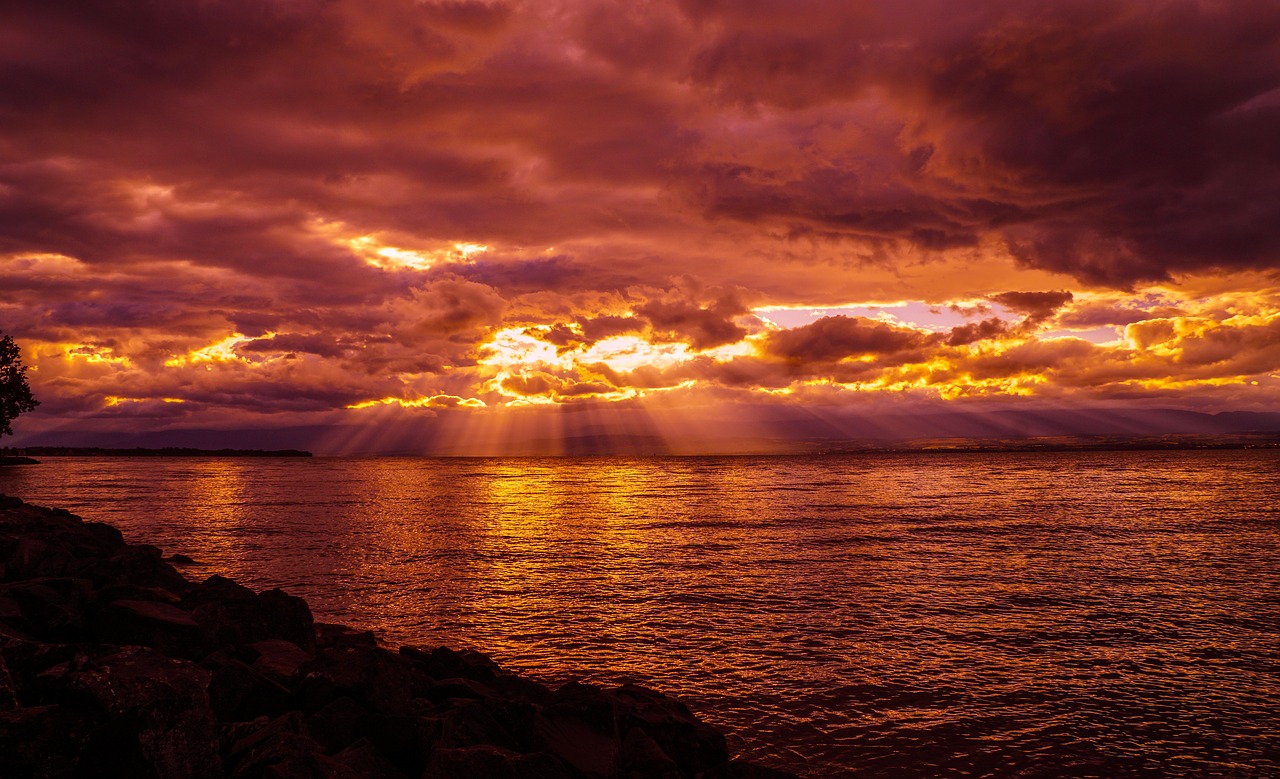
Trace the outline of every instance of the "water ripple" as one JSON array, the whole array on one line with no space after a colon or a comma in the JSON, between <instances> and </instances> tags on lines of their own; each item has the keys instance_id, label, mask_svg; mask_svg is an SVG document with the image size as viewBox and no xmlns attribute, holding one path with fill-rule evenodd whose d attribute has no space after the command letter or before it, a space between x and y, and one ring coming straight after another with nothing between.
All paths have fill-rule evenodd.
<instances>
[{"instance_id":1,"label":"water ripple","mask_svg":"<svg viewBox=\"0 0 1280 779\"><path fill-rule=\"evenodd\" d=\"M746 756L815 777L1280 777L1280 595L1279 536L1280 453L1257 451L761 458L474 460L219 460L51 458L39 468L0 470L0 490L116 524L131 537L197 558L194 574L223 573L258 588L284 586L308 598L320 617L377 627L396 642L476 646L551 682L577 676L608 682L627 679L680 693L704 717L732 731L731 745Z\"/></svg>"}]
</instances>

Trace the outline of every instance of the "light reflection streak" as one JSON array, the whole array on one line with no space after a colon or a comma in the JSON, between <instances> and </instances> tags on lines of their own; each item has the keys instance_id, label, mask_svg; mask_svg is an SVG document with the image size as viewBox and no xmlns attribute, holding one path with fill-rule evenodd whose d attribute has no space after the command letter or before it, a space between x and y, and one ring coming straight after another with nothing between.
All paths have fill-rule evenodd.
<instances>
[{"instance_id":1,"label":"light reflection streak","mask_svg":"<svg viewBox=\"0 0 1280 779\"><path fill-rule=\"evenodd\" d=\"M748 755L840 774L923 777L938 769L982 774L1019 759L1052 773L1065 757L1089 752L1112 760L1164 761L1194 754L1208 716L1227 723L1214 737L1256 765L1271 759L1257 752L1261 702L1272 685L1275 567L1276 452L1258 451L758 458L392 459L233 462L69 460L46 463L38 477L13 468L0 473L0 490L38 502L73 506L121 525L127 534L201 559L200 573L227 573L258 589L283 585L308 598L319 618L378 626L394 642L477 647L553 681L577 674L605 681L626 677L679 692L715 721L737 730ZM933 765L901 761L927 744ZM1161 727L1162 739L1143 739L1144 723Z\"/></svg>"}]
</instances>

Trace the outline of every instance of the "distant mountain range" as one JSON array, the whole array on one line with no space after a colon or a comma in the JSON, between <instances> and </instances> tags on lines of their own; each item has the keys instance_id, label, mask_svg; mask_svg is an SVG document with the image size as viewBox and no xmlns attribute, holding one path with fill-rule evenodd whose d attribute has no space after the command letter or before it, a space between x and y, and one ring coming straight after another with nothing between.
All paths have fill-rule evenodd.
<instances>
[{"instance_id":1,"label":"distant mountain range","mask_svg":"<svg viewBox=\"0 0 1280 779\"><path fill-rule=\"evenodd\" d=\"M139 450L172 456L198 453L203 456L305 456L310 450L321 454L485 456L729 454L888 451L1171 448L1270 446L1280 432L1280 413L1235 411L1214 414L1173 409L1093 408L877 413L851 411L845 408L799 409L780 406L740 406L708 409L693 422L661 425L643 410L620 408L590 414L568 407L541 420L544 424L514 428L467 426L444 417L425 418L386 426L311 425L264 429L180 429L143 433L50 431L14 438L14 449L34 453L53 447L66 454L143 454Z\"/></svg>"},{"instance_id":2,"label":"distant mountain range","mask_svg":"<svg viewBox=\"0 0 1280 779\"><path fill-rule=\"evenodd\" d=\"M144 447L124 448L51 446L26 446L22 447L0 449L0 456L29 457L51 456L112 457L306 457L312 457L312 452L289 449L285 450L205 449L182 447L142 448Z\"/></svg>"}]
</instances>

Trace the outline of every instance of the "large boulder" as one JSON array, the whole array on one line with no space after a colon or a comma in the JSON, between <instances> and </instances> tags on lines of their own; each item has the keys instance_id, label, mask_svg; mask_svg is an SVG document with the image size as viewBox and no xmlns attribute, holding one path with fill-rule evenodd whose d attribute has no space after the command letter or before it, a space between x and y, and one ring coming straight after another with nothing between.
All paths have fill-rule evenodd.
<instances>
[{"instance_id":1,"label":"large boulder","mask_svg":"<svg viewBox=\"0 0 1280 779\"><path fill-rule=\"evenodd\" d=\"M244 650L252 656L252 668L284 684L289 684L298 671L300 667L314 659L314 654L303 649L295 643L281 639L268 639L247 645Z\"/></svg>"},{"instance_id":2,"label":"large boulder","mask_svg":"<svg viewBox=\"0 0 1280 779\"><path fill-rule=\"evenodd\" d=\"M64 577L75 566L76 558L66 544L57 543L38 537L25 537L17 539L10 547L4 560L5 578L10 581L46 577Z\"/></svg>"},{"instance_id":3,"label":"large boulder","mask_svg":"<svg viewBox=\"0 0 1280 779\"><path fill-rule=\"evenodd\" d=\"M440 721L434 717L411 715L393 715L371 712L359 719L358 732L368 740L403 772L412 776L420 776L429 757L440 743L442 727Z\"/></svg>"},{"instance_id":4,"label":"large boulder","mask_svg":"<svg viewBox=\"0 0 1280 779\"><path fill-rule=\"evenodd\" d=\"M17 690L7 664L2 653L0 653L0 711L9 711L20 707L21 705Z\"/></svg>"},{"instance_id":5,"label":"large boulder","mask_svg":"<svg viewBox=\"0 0 1280 779\"><path fill-rule=\"evenodd\" d=\"M94 637L101 642L124 644L134 644L151 647L171 656L199 660L209 653L213 647L205 632L189 611L168 603L151 600L119 599L101 606L96 612L92 621Z\"/></svg>"},{"instance_id":6,"label":"large boulder","mask_svg":"<svg viewBox=\"0 0 1280 779\"><path fill-rule=\"evenodd\" d=\"M359 629L348 626L330 623L315 622L314 627L316 639L316 647L321 648L357 646L375 647L379 645L376 636L372 631Z\"/></svg>"},{"instance_id":7,"label":"large boulder","mask_svg":"<svg viewBox=\"0 0 1280 779\"><path fill-rule=\"evenodd\" d=\"M358 769L328 755L324 747L306 734L303 720L297 712L290 712L275 718L260 718L251 723L242 723L227 729L229 776L235 779L359 779L363 776Z\"/></svg>"},{"instance_id":8,"label":"large boulder","mask_svg":"<svg viewBox=\"0 0 1280 779\"><path fill-rule=\"evenodd\" d=\"M58 666L42 672L52 693L65 706L83 706L100 715L81 752L80 761L87 765L143 764L159 779L213 779L222 775L215 722L207 692L209 674L192 663L168 658L151 648L125 646L97 656Z\"/></svg>"},{"instance_id":9,"label":"large boulder","mask_svg":"<svg viewBox=\"0 0 1280 779\"><path fill-rule=\"evenodd\" d=\"M419 668L435 679L460 678L484 682L489 682L501 673L501 669L493 660L482 653L472 650L457 651L441 646L429 651L410 646L400 647L400 654L410 660Z\"/></svg>"},{"instance_id":10,"label":"large boulder","mask_svg":"<svg viewBox=\"0 0 1280 779\"><path fill-rule=\"evenodd\" d=\"M730 761L724 734L697 719L685 705L676 700L651 690L635 685L625 685L611 692L616 703L619 730L625 733L633 729L640 729L659 746L661 750L691 775L723 766Z\"/></svg>"},{"instance_id":11,"label":"large boulder","mask_svg":"<svg viewBox=\"0 0 1280 779\"><path fill-rule=\"evenodd\" d=\"M572 775L560 761L547 753L520 754L497 747L486 745L436 749L422 779L574 779Z\"/></svg>"},{"instance_id":12,"label":"large boulder","mask_svg":"<svg viewBox=\"0 0 1280 779\"><path fill-rule=\"evenodd\" d=\"M661 748L656 742L640 729L632 728L623 740L613 775L617 779L685 779L679 767Z\"/></svg>"},{"instance_id":13,"label":"large boulder","mask_svg":"<svg viewBox=\"0 0 1280 779\"><path fill-rule=\"evenodd\" d=\"M214 576L198 587L194 588L184 597L183 606L191 610L194 618L218 643L241 646L272 639L288 641L309 652L314 651L316 639L313 617L305 601L276 589L257 594L222 577Z\"/></svg>"},{"instance_id":14,"label":"large boulder","mask_svg":"<svg viewBox=\"0 0 1280 779\"><path fill-rule=\"evenodd\" d=\"M247 664L224 651L216 651L203 659L200 664L211 676L208 691L211 705L219 721L227 722L249 720L266 715L278 715L294 705L291 690L279 682L264 675Z\"/></svg>"},{"instance_id":15,"label":"large boulder","mask_svg":"<svg viewBox=\"0 0 1280 779\"><path fill-rule=\"evenodd\" d=\"M312 661L302 664L297 673L301 676L304 698L317 704L317 708L342 695L352 697L371 710L388 715L402 715L411 713L412 677L410 665L403 657L381 649L364 646L339 646L319 650Z\"/></svg>"},{"instance_id":16,"label":"large boulder","mask_svg":"<svg viewBox=\"0 0 1280 779\"><path fill-rule=\"evenodd\" d=\"M109 555L84 556L73 569L76 575L90 579L99 587L125 584L134 586L163 588L178 593L188 590L192 585L175 568L163 560L161 550L151 545L125 545Z\"/></svg>"},{"instance_id":17,"label":"large boulder","mask_svg":"<svg viewBox=\"0 0 1280 779\"><path fill-rule=\"evenodd\" d=\"M41 639L55 641L74 641L88 638L85 611L93 597L93 588L88 580L71 577L41 577L0 585L0 618L9 624Z\"/></svg>"},{"instance_id":18,"label":"large boulder","mask_svg":"<svg viewBox=\"0 0 1280 779\"><path fill-rule=\"evenodd\" d=\"M571 681L559 688L538 715L537 724L539 735L549 751L588 779L608 779L614 771L620 748L620 742L613 700L597 686Z\"/></svg>"},{"instance_id":19,"label":"large boulder","mask_svg":"<svg viewBox=\"0 0 1280 779\"><path fill-rule=\"evenodd\" d=\"M334 760L353 770L364 779L408 779L406 775L367 739L360 739L334 756Z\"/></svg>"},{"instance_id":20,"label":"large boulder","mask_svg":"<svg viewBox=\"0 0 1280 779\"><path fill-rule=\"evenodd\" d=\"M274 736L263 743L238 764L231 776L235 779L365 779L359 771L325 754L317 743L302 735L294 733L282 733Z\"/></svg>"},{"instance_id":21,"label":"large boulder","mask_svg":"<svg viewBox=\"0 0 1280 779\"><path fill-rule=\"evenodd\" d=\"M0 711L0 776L9 779L59 779L74 775L79 764L80 746L86 738L90 725L84 716L70 708L57 705L43 705Z\"/></svg>"},{"instance_id":22,"label":"large boulder","mask_svg":"<svg viewBox=\"0 0 1280 779\"><path fill-rule=\"evenodd\" d=\"M350 697L344 696L335 699L305 718L305 732L329 752L341 751L358 739L362 723L369 714L368 710Z\"/></svg>"},{"instance_id":23,"label":"large boulder","mask_svg":"<svg viewBox=\"0 0 1280 779\"><path fill-rule=\"evenodd\" d=\"M518 752L527 752L541 750L546 745L538 729L537 712L534 705L502 700L459 702L440 717L441 723L441 743L446 746L466 746L476 744L486 744L503 747Z\"/></svg>"}]
</instances>

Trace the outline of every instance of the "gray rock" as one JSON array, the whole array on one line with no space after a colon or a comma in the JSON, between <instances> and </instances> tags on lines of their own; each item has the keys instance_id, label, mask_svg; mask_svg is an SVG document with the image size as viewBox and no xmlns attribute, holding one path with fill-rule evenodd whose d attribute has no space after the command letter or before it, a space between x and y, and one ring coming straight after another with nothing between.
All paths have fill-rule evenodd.
<instances>
[{"instance_id":1,"label":"gray rock","mask_svg":"<svg viewBox=\"0 0 1280 779\"><path fill-rule=\"evenodd\" d=\"M400 654L411 661L430 676L437 679L460 678L484 682L489 682L497 676L501 670L492 660L482 653L471 650L455 651L442 646L429 651L409 646L400 647Z\"/></svg>"},{"instance_id":2,"label":"gray rock","mask_svg":"<svg viewBox=\"0 0 1280 779\"><path fill-rule=\"evenodd\" d=\"M211 586L209 582L222 577L212 577L209 581L188 595L183 604L191 608L194 618L217 641L235 646L241 646L264 640L277 639L288 641L307 651L315 649L314 620L305 601L276 589L256 595L251 591L233 584L223 585L225 578Z\"/></svg>"},{"instance_id":3,"label":"gray rock","mask_svg":"<svg viewBox=\"0 0 1280 779\"><path fill-rule=\"evenodd\" d=\"M407 779L407 775L403 772L385 756L367 739L360 739L334 756L334 760L349 768L365 779Z\"/></svg>"},{"instance_id":4,"label":"gray rock","mask_svg":"<svg viewBox=\"0 0 1280 779\"><path fill-rule=\"evenodd\" d=\"M299 670L313 690L329 688L336 695L348 695L372 710L386 714L400 715L411 713L412 686L409 662L397 655L374 647L350 646L321 649L317 652L314 660L303 665Z\"/></svg>"},{"instance_id":5,"label":"gray rock","mask_svg":"<svg viewBox=\"0 0 1280 779\"><path fill-rule=\"evenodd\" d=\"M84 718L65 708L54 704L0 711L0 775L8 779L60 779L72 775L76 767L80 747L86 736L88 727Z\"/></svg>"},{"instance_id":6,"label":"gray rock","mask_svg":"<svg viewBox=\"0 0 1280 779\"><path fill-rule=\"evenodd\" d=\"M619 726L625 731L634 728L640 729L656 742L685 772L694 774L728 764L729 756L724 735L696 718L687 707L676 700L639 686L625 685L613 691L612 696L617 704Z\"/></svg>"},{"instance_id":7,"label":"gray rock","mask_svg":"<svg viewBox=\"0 0 1280 779\"><path fill-rule=\"evenodd\" d=\"M248 644L246 648L257 655L251 664L254 669L267 676L283 682L291 680L300 667L314 659L314 655L292 642L281 639L268 639Z\"/></svg>"},{"instance_id":8,"label":"gray rock","mask_svg":"<svg viewBox=\"0 0 1280 779\"><path fill-rule=\"evenodd\" d=\"M315 622L314 627L316 638L316 646L322 648L360 646L374 647L378 645L376 637L372 631L356 629L348 626L329 623Z\"/></svg>"},{"instance_id":9,"label":"gray rock","mask_svg":"<svg viewBox=\"0 0 1280 779\"><path fill-rule=\"evenodd\" d=\"M370 712L348 696L342 696L329 703L305 719L305 733L323 746L328 753L342 750L357 739L361 722Z\"/></svg>"},{"instance_id":10,"label":"gray rock","mask_svg":"<svg viewBox=\"0 0 1280 779\"><path fill-rule=\"evenodd\" d=\"M623 740L615 768L611 775L617 779L685 779L679 767L661 748L657 743L640 729L636 728L629 731Z\"/></svg>"},{"instance_id":11,"label":"gray rock","mask_svg":"<svg viewBox=\"0 0 1280 779\"><path fill-rule=\"evenodd\" d=\"M214 718L206 691L210 675L192 663L170 659L152 649L141 647L121 647L114 652L100 657L80 668L69 668L58 685L66 692L92 701L110 720L123 725L114 736L125 740L134 739L139 752L159 779L186 777L193 779L211 778L222 776Z\"/></svg>"},{"instance_id":12,"label":"gray rock","mask_svg":"<svg viewBox=\"0 0 1280 779\"><path fill-rule=\"evenodd\" d=\"M441 742L444 746L457 747L481 744L498 746L519 752L539 751L546 745L538 727L536 708L531 705L511 701L489 700L460 702L440 717L442 731Z\"/></svg>"},{"instance_id":13,"label":"gray rock","mask_svg":"<svg viewBox=\"0 0 1280 779\"><path fill-rule=\"evenodd\" d=\"M289 688L266 676L225 652L214 652L201 661L201 666L212 674L208 689L211 705L219 721L245 720L265 715L276 715L291 706L291 692Z\"/></svg>"},{"instance_id":14,"label":"gray rock","mask_svg":"<svg viewBox=\"0 0 1280 779\"><path fill-rule=\"evenodd\" d=\"M189 611L170 604L156 601L122 599L103 605L96 613L92 621L94 638L102 642L143 645L158 649L167 655L195 660L206 656L213 648L212 643Z\"/></svg>"},{"instance_id":15,"label":"gray rock","mask_svg":"<svg viewBox=\"0 0 1280 779\"><path fill-rule=\"evenodd\" d=\"M238 764L231 776L235 779L363 779L358 771L325 755L318 744L305 736L296 733L286 732L274 734L264 741Z\"/></svg>"},{"instance_id":16,"label":"gray rock","mask_svg":"<svg viewBox=\"0 0 1280 779\"><path fill-rule=\"evenodd\" d=\"M0 711L8 711L19 708L21 704L11 675L3 654L0 654Z\"/></svg>"},{"instance_id":17,"label":"gray rock","mask_svg":"<svg viewBox=\"0 0 1280 779\"><path fill-rule=\"evenodd\" d=\"M482 745L462 748L442 748L435 751L422 779L571 779L572 775L560 761L545 753L522 755L493 746Z\"/></svg>"}]
</instances>

